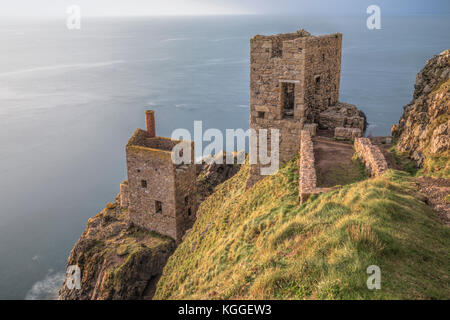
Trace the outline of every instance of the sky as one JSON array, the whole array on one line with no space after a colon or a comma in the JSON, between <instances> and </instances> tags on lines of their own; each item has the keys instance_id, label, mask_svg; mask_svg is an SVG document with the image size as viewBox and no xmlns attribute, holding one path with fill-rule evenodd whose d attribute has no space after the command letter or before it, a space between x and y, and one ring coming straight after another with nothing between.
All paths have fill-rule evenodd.
<instances>
[{"instance_id":1,"label":"sky","mask_svg":"<svg viewBox=\"0 0 450 320\"><path fill-rule=\"evenodd\" d=\"M67 7L71 5L79 5L84 16L128 16L177 15L215 15L238 14L280 14L303 15L355 15L360 14L370 5L375 4L381 7L383 14L393 15L450 14L450 0L338 0L200 0L0 0L0 17L26 17L30 16L45 17L57 17L65 13Z\"/></svg>"}]
</instances>

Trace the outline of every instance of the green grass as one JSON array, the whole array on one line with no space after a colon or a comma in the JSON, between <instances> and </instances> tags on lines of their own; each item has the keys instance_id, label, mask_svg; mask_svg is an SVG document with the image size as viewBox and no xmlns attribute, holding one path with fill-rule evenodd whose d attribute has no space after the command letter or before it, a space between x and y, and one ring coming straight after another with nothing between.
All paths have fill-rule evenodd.
<instances>
[{"instance_id":1,"label":"green grass","mask_svg":"<svg viewBox=\"0 0 450 320\"><path fill-rule=\"evenodd\" d=\"M364 180L368 178L368 175L365 167L358 157L353 157L351 162L341 163L337 162L324 170L316 170L317 176L317 187L332 187L338 185L343 185L352 183Z\"/></svg>"},{"instance_id":2,"label":"green grass","mask_svg":"<svg viewBox=\"0 0 450 320\"><path fill-rule=\"evenodd\" d=\"M447 196L446 194L445 201L450 204L450 194L448 194Z\"/></svg>"},{"instance_id":3,"label":"green grass","mask_svg":"<svg viewBox=\"0 0 450 320\"><path fill-rule=\"evenodd\" d=\"M403 170L407 172L413 176L417 175L419 169L414 161L408 157L405 153L401 153L397 151L395 147L393 147L389 149L389 150L392 154L397 165Z\"/></svg>"},{"instance_id":4,"label":"green grass","mask_svg":"<svg viewBox=\"0 0 450 320\"><path fill-rule=\"evenodd\" d=\"M450 121L450 116L448 113L444 113L436 118L429 126L427 135L426 139L427 143L427 146L424 151L425 159L423 167L419 173L425 175L436 177L445 178L450 178L450 151L446 151L439 154L431 154L429 148L430 150L430 143L434 130L446 122ZM449 91L450 89L450 80L449 80L440 86L440 90L444 90Z\"/></svg>"},{"instance_id":5,"label":"green grass","mask_svg":"<svg viewBox=\"0 0 450 320\"><path fill-rule=\"evenodd\" d=\"M450 151L438 156L429 156L425 158L423 169L419 170L418 174L423 175L439 178L445 178L450 179Z\"/></svg>"},{"instance_id":6,"label":"green grass","mask_svg":"<svg viewBox=\"0 0 450 320\"><path fill-rule=\"evenodd\" d=\"M311 198L308 202L300 206L298 202L298 172L294 158L275 175L265 178L249 190L244 189L249 170L246 164L238 174L218 187L215 193L202 203L193 229L167 262L154 299L411 299L450 299L449 271L450 267L450 229L442 225L428 206L413 197L415 186L409 174L390 170L383 176L348 185ZM381 290L370 291L365 285L368 277L366 270L371 264L381 267Z\"/></svg>"}]
</instances>

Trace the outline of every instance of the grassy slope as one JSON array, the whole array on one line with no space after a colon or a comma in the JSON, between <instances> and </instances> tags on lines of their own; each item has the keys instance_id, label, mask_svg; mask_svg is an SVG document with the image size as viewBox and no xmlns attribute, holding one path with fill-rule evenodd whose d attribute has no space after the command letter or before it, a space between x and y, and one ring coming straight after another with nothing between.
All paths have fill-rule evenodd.
<instances>
[{"instance_id":1,"label":"grassy slope","mask_svg":"<svg viewBox=\"0 0 450 320\"><path fill-rule=\"evenodd\" d=\"M294 159L282 168L276 175L268 177L246 192L245 183L248 173L248 166L244 166L238 174L220 186L217 191L201 205L198 219L193 229L168 261L156 292L155 299L227 299L234 298L257 299L338 299L430 298L450 299L449 271L450 267L450 230L439 222L427 206L413 197L414 186L406 173L391 170L382 177L352 184L316 197L302 206L298 205L297 171ZM368 265L380 265L382 274L381 290L369 291L366 285Z\"/></svg>"}]
</instances>

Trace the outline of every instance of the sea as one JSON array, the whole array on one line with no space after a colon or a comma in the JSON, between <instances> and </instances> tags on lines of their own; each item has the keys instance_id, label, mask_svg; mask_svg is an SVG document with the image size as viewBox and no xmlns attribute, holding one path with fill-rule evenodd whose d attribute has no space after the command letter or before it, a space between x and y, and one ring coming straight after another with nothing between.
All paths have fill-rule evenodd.
<instances>
[{"instance_id":1,"label":"sea","mask_svg":"<svg viewBox=\"0 0 450 320\"><path fill-rule=\"evenodd\" d=\"M135 129L144 127L144 110L155 109L157 135L170 136L173 130L180 128L192 130L194 121L202 121L204 129L247 129L249 125L249 40L254 35L292 32L303 28L314 34L343 33L343 46L340 100L357 106L367 114L369 125L367 135L389 135L391 126L399 120L404 106L411 101L416 75L430 58L450 47L450 16L382 16L381 29L368 30L365 17L275 16L260 16L138 17L82 18L80 30L68 30L65 19L0 19L0 299L55 299L64 278L66 262L71 249L85 227L87 220L98 213L119 192L119 183L126 179L125 144Z\"/></svg>"}]
</instances>

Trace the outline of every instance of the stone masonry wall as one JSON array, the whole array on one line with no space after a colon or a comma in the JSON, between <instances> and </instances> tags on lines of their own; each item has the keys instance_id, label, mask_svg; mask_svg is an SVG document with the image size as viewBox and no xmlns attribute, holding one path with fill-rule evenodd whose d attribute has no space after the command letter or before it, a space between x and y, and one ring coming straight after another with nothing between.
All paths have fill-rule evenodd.
<instances>
[{"instance_id":1,"label":"stone masonry wall","mask_svg":"<svg viewBox=\"0 0 450 320\"><path fill-rule=\"evenodd\" d=\"M329 106L337 103L339 95L341 60L341 50L342 34L336 34L321 36L311 36L306 31L272 36L265 36L257 35L251 39L250 94L250 122L255 123L254 118L262 118L271 120L283 118L281 102L281 91L282 83L289 83L294 85L295 101L293 119L298 120L308 118L312 123L315 117L317 121L319 113Z\"/></svg>"},{"instance_id":2,"label":"stone masonry wall","mask_svg":"<svg viewBox=\"0 0 450 320\"><path fill-rule=\"evenodd\" d=\"M337 33L328 35L309 37L305 39L304 45L306 48L305 53L304 78L305 104L311 112L307 114L309 122L318 122L320 113L329 107L338 103L339 97L342 44L342 34Z\"/></svg>"},{"instance_id":3,"label":"stone masonry wall","mask_svg":"<svg viewBox=\"0 0 450 320\"><path fill-rule=\"evenodd\" d=\"M352 128L336 127L334 133L334 137L338 139L344 139L353 140L362 136L362 134L361 129L357 128Z\"/></svg>"},{"instance_id":4,"label":"stone masonry wall","mask_svg":"<svg viewBox=\"0 0 450 320\"><path fill-rule=\"evenodd\" d=\"M376 146L371 143L370 139L366 138L356 138L354 144L355 149L358 155L364 164L371 174L373 176L378 176L384 173L388 168L386 160L380 149Z\"/></svg>"},{"instance_id":5,"label":"stone masonry wall","mask_svg":"<svg viewBox=\"0 0 450 320\"><path fill-rule=\"evenodd\" d=\"M162 137L151 137L147 131L137 129L129 141L126 148L127 160L128 187L130 220L137 226L171 237L180 242L186 230L190 229L195 219L197 208L196 191L196 166L192 164L175 165L172 160L172 150L180 141ZM191 141L191 159L194 159L194 143ZM122 185L124 192L124 202L126 186Z\"/></svg>"},{"instance_id":6,"label":"stone masonry wall","mask_svg":"<svg viewBox=\"0 0 450 320\"><path fill-rule=\"evenodd\" d=\"M129 194L128 181L126 180L120 184L120 206L123 208L128 208L129 204Z\"/></svg>"},{"instance_id":7,"label":"stone masonry wall","mask_svg":"<svg viewBox=\"0 0 450 320\"><path fill-rule=\"evenodd\" d=\"M256 130L263 129L278 129L280 133L280 143L279 152L281 165L288 161L297 154L300 147L300 133L305 123L317 122L319 113L329 105L338 102L342 35L336 34L321 36L313 36L302 30L296 33L292 33L270 36L257 35L251 39L250 94L250 127ZM251 165L250 176L247 186L251 186L256 182L261 179L260 172L261 165ZM293 98L293 109L286 112L285 101ZM286 98L288 90L293 90L293 96ZM313 132L316 128L308 128ZM270 141L268 147L270 153Z\"/></svg>"},{"instance_id":8,"label":"stone masonry wall","mask_svg":"<svg viewBox=\"0 0 450 320\"><path fill-rule=\"evenodd\" d=\"M314 156L313 143L309 131L302 130L300 138L301 143L299 163L299 194L301 203L307 200L311 194L315 193L317 184L317 180L315 168L315 160Z\"/></svg>"},{"instance_id":9,"label":"stone masonry wall","mask_svg":"<svg viewBox=\"0 0 450 320\"><path fill-rule=\"evenodd\" d=\"M268 138L267 145L268 154L271 155L271 144L272 140L271 135L271 129L279 129L279 160L280 166L288 161L297 154L300 147L300 142L299 138L302 127L302 123L288 120L275 120L271 121L263 119L260 119L251 127L259 132L260 129L267 129L267 134ZM250 176L247 185L249 187L264 177L259 174L262 166L258 160L258 164L251 165L250 172ZM259 144L256 151L259 156Z\"/></svg>"},{"instance_id":10,"label":"stone masonry wall","mask_svg":"<svg viewBox=\"0 0 450 320\"><path fill-rule=\"evenodd\" d=\"M186 231L190 229L195 222L198 205L197 196L197 186L196 182L197 176L197 170L196 165L179 165L175 167L175 183L176 195L175 193L176 209L177 241L181 241L182 238ZM194 160L194 145L192 142L191 149L192 153L190 158Z\"/></svg>"},{"instance_id":11,"label":"stone masonry wall","mask_svg":"<svg viewBox=\"0 0 450 320\"><path fill-rule=\"evenodd\" d=\"M129 187L130 200L129 207L130 218L131 222L139 226L171 237L176 240L178 235L176 225L175 182L175 169L172 163L170 152L163 151L134 146L127 146L126 150L127 156L127 168ZM157 209L157 201L161 203L161 213Z\"/></svg>"}]
</instances>

